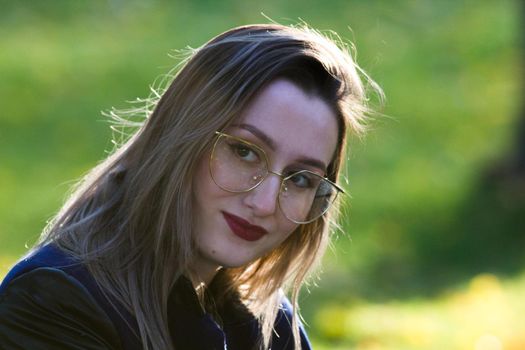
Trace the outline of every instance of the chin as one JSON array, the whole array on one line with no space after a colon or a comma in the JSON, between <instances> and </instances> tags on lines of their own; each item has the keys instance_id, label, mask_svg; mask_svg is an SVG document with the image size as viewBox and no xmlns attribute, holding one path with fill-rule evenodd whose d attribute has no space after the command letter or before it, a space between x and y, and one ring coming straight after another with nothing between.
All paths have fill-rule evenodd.
<instances>
[{"instance_id":1,"label":"chin","mask_svg":"<svg viewBox=\"0 0 525 350\"><path fill-rule=\"evenodd\" d=\"M234 259L230 258L226 259L223 260L221 266L225 268L240 268L248 265L257 259L257 258L236 259Z\"/></svg>"}]
</instances>

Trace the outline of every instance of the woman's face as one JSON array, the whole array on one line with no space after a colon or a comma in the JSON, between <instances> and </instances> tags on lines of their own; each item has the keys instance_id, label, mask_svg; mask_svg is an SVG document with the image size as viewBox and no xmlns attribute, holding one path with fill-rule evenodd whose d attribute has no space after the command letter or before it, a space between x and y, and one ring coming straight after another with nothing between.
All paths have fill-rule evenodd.
<instances>
[{"instance_id":1,"label":"woman's face","mask_svg":"<svg viewBox=\"0 0 525 350\"><path fill-rule=\"evenodd\" d=\"M198 252L197 271L205 269L202 273L222 267L240 267L264 255L278 246L299 226L287 218L280 209L278 202L281 180L279 176L269 173L260 185L251 191L242 193L231 193L220 188L213 180L210 174L209 152L200 161L195 175L194 186L195 220L194 231ZM309 95L291 81L279 79L271 83L258 94L233 125L223 132L247 141L260 147L266 153L269 170L283 174L305 169L325 176L326 168L332 159L336 148L338 132L337 119L330 107L317 96Z\"/></svg>"}]
</instances>

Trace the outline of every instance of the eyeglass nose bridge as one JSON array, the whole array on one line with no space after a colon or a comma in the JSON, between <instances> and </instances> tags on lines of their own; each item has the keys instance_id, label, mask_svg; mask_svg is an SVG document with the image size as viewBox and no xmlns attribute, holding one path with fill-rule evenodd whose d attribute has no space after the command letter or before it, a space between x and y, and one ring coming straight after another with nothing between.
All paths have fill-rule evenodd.
<instances>
[{"instance_id":1,"label":"eyeglass nose bridge","mask_svg":"<svg viewBox=\"0 0 525 350\"><path fill-rule=\"evenodd\" d=\"M258 174L260 175L255 175L251 178L257 183L255 185L251 187L248 191L250 191L260 186L264 181L271 174L278 176L280 179L279 193L281 193L284 182L284 179L287 177L283 174L279 173L279 172L268 169L267 168L264 175Z\"/></svg>"},{"instance_id":2,"label":"eyeglass nose bridge","mask_svg":"<svg viewBox=\"0 0 525 350\"><path fill-rule=\"evenodd\" d=\"M292 219L291 219L283 209L281 203L281 194L285 195L288 190L285 184L286 175L271 170L267 168L264 175L258 174L260 175L254 175L252 178L258 182L248 190L245 192L251 192L262 184L269 176L271 174L278 176L280 180L279 185L279 189L276 196L275 200L279 208L282 212L286 218L293 222L299 223Z\"/></svg>"}]
</instances>

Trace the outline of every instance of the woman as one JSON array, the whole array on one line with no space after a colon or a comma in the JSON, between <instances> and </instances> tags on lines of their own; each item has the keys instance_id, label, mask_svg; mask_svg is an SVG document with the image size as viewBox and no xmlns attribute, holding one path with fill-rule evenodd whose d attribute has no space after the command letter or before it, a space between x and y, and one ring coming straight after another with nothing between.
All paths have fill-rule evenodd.
<instances>
[{"instance_id":1,"label":"woman","mask_svg":"<svg viewBox=\"0 0 525 350\"><path fill-rule=\"evenodd\" d=\"M352 58L329 39L311 30L275 25L254 25L235 28L217 36L190 56L133 137L88 174L43 234L40 243L8 275L0 288L0 336L2 348L182 349L310 349L309 341L298 319L297 297L302 283L323 254L327 244L337 195L344 190L336 184L348 131L359 134L367 110L363 84ZM282 293L290 290L291 302Z\"/></svg>"}]
</instances>

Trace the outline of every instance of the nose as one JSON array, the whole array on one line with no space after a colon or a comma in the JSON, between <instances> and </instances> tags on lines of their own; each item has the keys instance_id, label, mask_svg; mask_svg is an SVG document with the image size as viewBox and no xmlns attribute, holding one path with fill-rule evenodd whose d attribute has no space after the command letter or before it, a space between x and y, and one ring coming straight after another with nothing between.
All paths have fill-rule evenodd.
<instances>
[{"instance_id":1,"label":"nose","mask_svg":"<svg viewBox=\"0 0 525 350\"><path fill-rule=\"evenodd\" d=\"M244 201L245 205L251 208L256 216L262 217L272 215L276 212L278 204L277 202L281 184L281 179L278 175L270 173L256 188L246 194Z\"/></svg>"}]
</instances>

